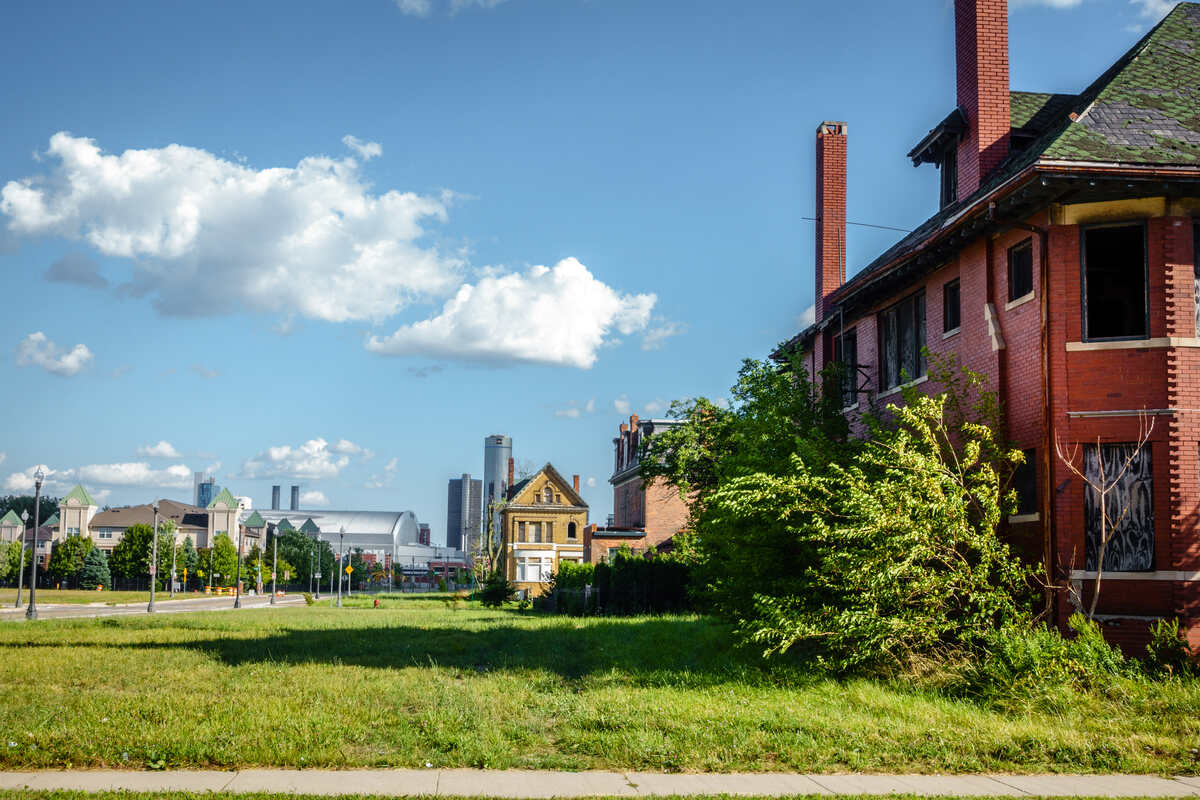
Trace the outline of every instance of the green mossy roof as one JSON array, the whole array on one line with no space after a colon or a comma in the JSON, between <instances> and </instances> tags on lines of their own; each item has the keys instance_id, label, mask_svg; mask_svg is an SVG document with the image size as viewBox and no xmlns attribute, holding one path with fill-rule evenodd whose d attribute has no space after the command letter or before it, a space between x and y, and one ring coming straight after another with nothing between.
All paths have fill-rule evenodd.
<instances>
[{"instance_id":1,"label":"green mossy roof","mask_svg":"<svg viewBox=\"0 0 1200 800\"><path fill-rule=\"evenodd\" d=\"M276 525L276 531L292 531L296 529L287 518L282 518Z\"/></svg>"},{"instance_id":2,"label":"green mossy roof","mask_svg":"<svg viewBox=\"0 0 1200 800\"><path fill-rule=\"evenodd\" d=\"M59 516L56 512L48 519L39 524L44 527L48 526L51 527L56 526L59 522Z\"/></svg>"},{"instance_id":3,"label":"green mossy roof","mask_svg":"<svg viewBox=\"0 0 1200 800\"><path fill-rule=\"evenodd\" d=\"M78 484L59 501L61 505L72 499L74 499L86 506L95 506L97 504L86 490L81 484Z\"/></svg>"},{"instance_id":4,"label":"green mossy roof","mask_svg":"<svg viewBox=\"0 0 1200 800\"><path fill-rule=\"evenodd\" d=\"M315 534L320 533L320 529L310 517L302 525L299 530L303 533L308 534Z\"/></svg>"},{"instance_id":5,"label":"green mossy roof","mask_svg":"<svg viewBox=\"0 0 1200 800\"><path fill-rule=\"evenodd\" d=\"M2 517L0 517L0 524L5 525L11 524L23 527L23 523L19 516L11 509Z\"/></svg>"},{"instance_id":6,"label":"green mossy roof","mask_svg":"<svg viewBox=\"0 0 1200 800\"><path fill-rule=\"evenodd\" d=\"M224 503L229 508L237 508L238 502L236 498L231 494L227 488L222 488L221 492L213 499L207 507L209 509L215 508L218 503Z\"/></svg>"},{"instance_id":7,"label":"green mossy roof","mask_svg":"<svg viewBox=\"0 0 1200 800\"><path fill-rule=\"evenodd\" d=\"M266 526L266 521L256 509L243 523L246 528L261 528Z\"/></svg>"}]
</instances>

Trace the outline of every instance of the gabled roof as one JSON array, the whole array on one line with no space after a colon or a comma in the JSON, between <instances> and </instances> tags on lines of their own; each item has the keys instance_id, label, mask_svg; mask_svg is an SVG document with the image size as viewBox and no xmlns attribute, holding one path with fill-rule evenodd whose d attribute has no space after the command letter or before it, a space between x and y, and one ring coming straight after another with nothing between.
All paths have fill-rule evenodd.
<instances>
[{"instance_id":1,"label":"gabled roof","mask_svg":"<svg viewBox=\"0 0 1200 800\"><path fill-rule=\"evenodd\" d=\"M87 491L81 484L77 484L71 491L61 498L60 505L64 504L73 499L85 506L93 506L97 505L96 503Z\"/></svg>"},{"instance_id":2,"label":"gabled roof","mask_svg":"<svg viewBox=\"0 0 1200 800\"><path fill-rule=\"evenodd\" d=\"M285 517L276 523L276 531L291 531L296 530L295 526Z\"/></svg>"},{"instance_id":3,"label":"gabled roof","mask_svg":"<svg viewBox=\"0 0 1200 800\"><path fill-rule=\"evenodd\" d=\"M219 502L225 504L227 508L234 509L238 508L238 500L231 494L227 488L222 488L221 492L208 504L207 509L214 509Z\"/></svg>"},{"instance_id":4,"label":"gabled roof","mask_svg":"<svg viewBox=\"0 0 1200 800\"><path fill-rule=\"evenodd\" d=\"M266 526L266 521L256 509L245 521L243 525L248 528L261 528Z\"/></svg>"},{"instance_id":5,"label":"gabled roof","mask_svg":"<svg viewBox=\"0 0 1200 800\"><path fill-rule=\"evenodd\" d=\"M23 523L19 516L11 509L5 513L3 517L0 517L0 525L15 525L23 528Z\"/></svg>"},{"instance_id":6,"label":"gabled roof","mask_svg":"<svg viewBox=\"0 0 1200 800\"><path fill-rule=\"evenodd\" d=\"M300 532L311 535L320 533L320 529L310 517L300 527Z\"/></svg>"},{"instance_id":7,"label":"gabled roof","mask_svg":"<svg viewBox=\"0 0 1200 800\"><path fill-rule=\"evenodd\" d=\"M509 501L515 501L528 486L532 482L544 474L553 482L560 487L561 491L569 501L569 505L587 508L587 504L573 488L572 483L566 480L549 462L536 473L518 482L511 487L508 493Z\"/></svg>"},{"instance_id":8,"label":"gabled roof","mask_svg":"<svg viewBox=\"0 0 1200 800\"><path fill-rule=\"evenodd\" d=\"M41 525L51 527L58 525L59 521L59 515L55 512L50 518L42 522Z\"/></svg>"},{"instance_id":9,"label":"gabled roof","mask_svg":"<svg viewBox=\"0 0 1200 800\"><path fill-rule=\"evenodd\" d=\"M1165 18L1079 96L1020 92L1009 98L1013 127L1038 136L1024 148L1012 151L971 196L947 205L857 273L830 296L832 304L842 303L883 275L887 275L951 231L1014 178L1044 165L1169 166L1200 168L1200 3L1178 3ZM805 345L818 328L814 323L780 348L782 353Z\"/></svg>"}]
</instances>

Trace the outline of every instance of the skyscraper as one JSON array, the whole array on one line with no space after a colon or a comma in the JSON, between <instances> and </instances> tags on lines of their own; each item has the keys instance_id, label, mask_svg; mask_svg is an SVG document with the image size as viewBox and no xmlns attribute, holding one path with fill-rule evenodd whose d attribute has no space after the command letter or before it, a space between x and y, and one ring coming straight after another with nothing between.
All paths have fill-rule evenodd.
<instances>
[{"instance_id":1,"label":"skyscraper","mask_svg":"<svg viewBox=\"0 0 1200 800\"><path fill-rule=\"evenodd\" d=\"M485 438L484 447L483 507L487 508L490 504L497 506L505 500L508 488L508 465L512 455L512 439L504 435L490 435ZM499 510L493 510L493 537L498 539L500 534L499 525Z\"/></svg>"},{"instance_id":2,"label":"skyscraper","mask_svg":"<svg viewBox=\"0 0 1200 800\"><path fill-rule=\"evenodd\" d=\"M448 484L447 526L446 547L467 551L471 549L474 539L478 536L481 528L482 490L483 482L478 479L472 479L469 474L463 474L461 478L449 479Z\"/></svg>"}]
</instances>

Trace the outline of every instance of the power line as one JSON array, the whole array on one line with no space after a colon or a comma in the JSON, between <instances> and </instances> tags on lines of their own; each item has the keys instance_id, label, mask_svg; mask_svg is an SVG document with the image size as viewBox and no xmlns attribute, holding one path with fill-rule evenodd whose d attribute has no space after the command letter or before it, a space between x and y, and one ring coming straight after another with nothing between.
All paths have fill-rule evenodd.
<instances>
[{"instance_id":1,"label":"power line","mask_svg":"<svg viewBox=\"0 0 1200 800\"><path fill-rule=\"evenodd\" d=\"M845 224L849 225L902 232L907 233L912 233L911 229L907 229L891 226L866 223L847 221ZM817 217L802 217L801 220L812 221L818 221Z\"/></svg>"}]
</instances>

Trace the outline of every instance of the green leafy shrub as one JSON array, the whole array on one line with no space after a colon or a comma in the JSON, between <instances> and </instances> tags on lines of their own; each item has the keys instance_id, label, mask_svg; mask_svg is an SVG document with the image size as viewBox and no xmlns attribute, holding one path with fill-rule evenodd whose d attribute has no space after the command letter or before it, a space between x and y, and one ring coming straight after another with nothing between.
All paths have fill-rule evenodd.
<instances>
[{"instance_id":1,"label":"green leafy shrub","mask_svg":"<svg viewBox=\"0 0 1200 800\"><path fill-rule=\"evenodd\" d=\"M496 572L489 575L477 591L475 596L484 606L496 608L511 600L515 596L516 590L512 583L501 572Z\"/></svg>"},{"instance_id":2,"label":"green leafy shrub","mask_svg":"<svg viewBox=\"0 0 1200 800\"><path fill-rule=\"evenodd\" d=\"M306 605L310 606L314 605L314 599L312 595L307 592L303 592L302 595L305 601Z\"/></svg>"},{"instance_id":3,"label":"green leafy shrub","mask_svg":"<svg viewBox=\"0 0 1200 800\"><path fill-rule=\"evenodd\" d=\"M111 587L111 575L106 555L102 549L94 547L88 551L84 559L79 581L80 587L86 590L95 590L97 586L106 587Z\"/></svg>"},{"instance_id":4,"label":"green leafy shrub","mask_svg":"<svg viewBox=\"0 0 1200 800\"><path fill-rule=\"evenodd\" d=\"M1172 675L1188 677L1195 673L1196 663L1187 642L1180 634L1178 619L1159 619L1150 629L1151 639L1146 648L1148 655L1146 665L1149 672L1156 675Z\"/></svg>"}]
</instances>

